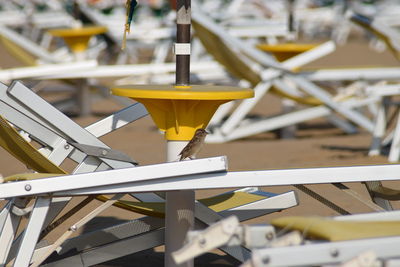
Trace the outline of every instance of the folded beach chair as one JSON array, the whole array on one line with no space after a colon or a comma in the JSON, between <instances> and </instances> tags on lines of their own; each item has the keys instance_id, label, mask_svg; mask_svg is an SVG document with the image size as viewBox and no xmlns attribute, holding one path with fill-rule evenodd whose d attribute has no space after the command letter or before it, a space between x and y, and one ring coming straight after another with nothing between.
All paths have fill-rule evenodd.
<instances>
[{"instance_id":1,"label":"folded beach chair","mask_svg":"<svg viewBox=\"0 0 400 267\"><path fill-rule=\"evenodd\" d=\"M96 138L125 124L130 120L141 117L147 114L141 105L137 104L88 127L87 131L83 129L20 83L15 83L9 88L3 87L1 97L2 115L19 128L29 133L32 139L45 146L45 155L54 162L52 163L48 160L25 141L3 120L3 127L12 143L6 145L10 153L15 153L13 147L23 146L30 153L25 152L23 156L17 155L17 158L29 165L36 161L45 162L46 166L54 166L50 168L34 165L30 167L40 172L66 173L57 167L67 156L79 163L75 171L76 173L106 170L112 168L124 168L134 166L133 162L121 153L111 150ZM279 197L279 207L296 205L295 196L291 193L284 194L269 198L262 192L251 189L228 193L197 203L196 215L201 221L200 225L214 222L222 217L202 204L213 205L220 202L215 208L219 211L226 210L221 214L238 211L242 219L246 219L272 212ZM136 245L126 251L102 257L92 256L84 256L90 246L91 253L97 249L104 249L104 244L114 241L108 245L112 249L118 241L109 236L112 231L118 232L127 227L144 224L149 227L139 227L138 232L134 231L127 233L126 237L130 238L135 243L136 235L141 234L148 229L153 230L147 234L152 237L157 246L162 244L162 220L150 218L145 219L91 233L91 246L86 244L87 236L80 236L66 243L66 247L60 250L64 252L77 248L75 255L62 260L66 262L70 262L83 257L87 257L87 261L98 263L154 246L150 244ZM118 201L115 205L135 211L134 205L143 206L135 212L161 217L163 212L162 198L154 194L135 194L135 198L147 202L152 201L153 203L130 202ZM11 216L9 210L2 210L4 222L11 226L19 218ZM53 207L48 216L46 225L51 222L65 204L66 200L57 207ZM5 247L2 254L10 260L17 255L18 246L14 244L14 248L8 254L9 246ZM246 250L242 250L229 252L238 259L243 260L246 256ZM12 233L2 233L8 244L12 239ZM51 252L62 243L49 248L46 253ZM248 201L242 202L249 195ZM223 203L223 209L218 208ZM268 200L271 204L265 205ZM57 199L53 199L56 204Z\"/></svg>"},{"instance_id":2,"label":"folded beach chair","mask_svg":"<svg viewBox=\"0 0 400 267\"><path fill-rule=\"evenodd\" d=\"M68 230L57 238L55 242L48 246L36 247L36 251L34 255L35 246L38 240L43 238L53 229L69 217L76 213L95 197L89 197L85 199L65 214L48 226L44 224L47 219L47 213L51 213L50 206L52 200L51 195L47 196L43 196L39 195L33 198L36 199L34 206L24 207L24 202L19 201L18 197L12 200L7 204L1 212L1 222L2 230L0 238L2 241L1 254L7 259L3 262L16 266L37 266L43 262L52 252L59 248L65 240L92 218L113 204L124 195L119 193L110 199L106 198L100 198L98 199L106 202L94 209L70 226ZM128 227L135 228L124 236L133 239L132 234L137 236L131 241L134 245L134 249L129 252L131 253L152 247L154 243L161 246L163 237L159 228L163 226L157 222L153 225L152 220L141 219L131 222ZM56 174L29 173L31 174L16 175L3 179L8 184L13 181L24 181L28 183L50 177L57 180ZM109 234L118 233L118 224L107 231L103 232L103 239L101 235L96 236L101 240L90 240L89 247L95 243L111 245L109 243L116 240ZM18 218L30 214L29 221L25 229L20 236L16 238L11 246L10 242L15 234L18 230ZM161 203L152 203L145 205L138 203L139 206L146 206L147 214L152 213L159 218L163 212ZM37 156L41 154L36 152L28 163L34 163L34 165L43 161L43 157ZM120 252L115 252L113 256L100 259L96 258L86 257L86 260L97 261L99 264L102 260L106 261L115 257ZM64 185L60 188L67 188L68 184L85 183L81 178L76 181L72 181L64 180ZM120 201L115 205L122 207L127 204L132 207L137 202L127 201ZM146 236L152 240L150 244L139 240L150 230ZM178 168L180 172L185 169L191 173L197 173L180 166L170 166L173 168ZM16 149L23 149L25 158L28 151L26 145L22 145ZM4 139L8 140L12 136L16 136L16 132L10 134ZM108 180L113 176L102 176ZM80 246L85 245L84 242L78 242ZM31 199L21 196L25 201ZM99 181L99 184L104 184L104 182ZM8 124L2 124L7 128ZM33 186L28 188L30 192ZM94 250L90 250L92 254Z\"/></svg>"},{"instance_id":3,"label":"folded beach chair","mask_svg":"<svg viewBox=\"0 0 400 267\"><path fill-rule=\"evenodd\" d=\"M39 234L48 209L50 197L113 194L118 194L100 208L108 207L119 198L121 193L130 192L146 192L197 189L208 189L241 187L250 185L265 186L318 183L354 182L384 180L399 180L399 166L394 165L362 166L281 170L226 172L226 160L220 157L212 158L162 164L140 167L113 170L30 180L23 180L1 184L0 189L0 196L7 199L26 197L36 197L37 199L31 215L29 224L25 232L26 237L20 245L25 250L18 254L14 266L28 266L31 258L31 251ZM110 247L101 246L99 251L90 250L77 257L72 261L65 264L69 266L84 266L96 264L98 260L90 257L98 257L102 259L111 253L115 253ZM129 244L130 238L122 240L115 248L119 254L132 246L158 242L152 236L149 240L147 235L139 235L139 243ZM92 211L70 227L67 233L57 240L55 244L49 246L53 249L59 246L59 242L76 230L97 212ZM40 262L47 255L39 247L32 261ZM232 233L233 227L223 227L224 235ZM207 239L201 238L199 244L203 247L208 246ZM121 233L113 233L113 238L119 240ZM253 235L245 235L245 240L252 240ZM269 234L258 237L271 239ZM89 236L88 240L94 242L93 236ZM31 266L38 266L34 262ZM42 248L46 251L48 246ZM234 234L239 239L241 236ZM50 262L47 266L52 266Z\"/></svg>"},{"instance_id":4,"label":"folded beach chair","mask_svg":"<svg viewBox=\"0 0 400 267\"><path fill-rule=\"evenodd\" d=\"M0 81L10 81L15 79L28 78L32 78L40 76L63 73L75 70L78 71L83 68L89 68L97 65L97 60L87 60L79 62L74 62L73 57L69 52L64 49L58 50L51 52L9 27L0 24L0 42L11 55L25 67L18 68L4 69L0 70Z\"/></svg>"},{"instance_id":5,"label":"folded beach chair","mask_svg":"<svg viewBox=\"0 0 400 267\"><path fill-rule=\"evenodd\" d=\"M90 113L90 106L96 99L105 97L110 98L123 106L131 104L130 100L118 96L110 95L108 85L104 82L104 78L123 78L119 83L136 81L150 80L163 74L172 74L175 70L175 63L159 63L147 64L147 63L124 65L99 65L96 59L73 61L72 55L67 52L67 57L63 56L64 52L50 52L6 26L0 26L0 38L8 50L27 67L22 67L0 70L0 81L5 82L22 79L46 80L54 80L61 81L63 85L62 89L72 90L76 97L68 97L52 102L59 109L65 111L73 111L82 115ZM192 64L193 75L200 79L210 76L225 77L225 73L216 62L209 61L196 62ZM167 82L172 82L172 76L168 75ZM98 94L92 94L93 88L95 88Z\"/></svg>"},{"instance_id":6,"label":"folded beach chair","mask_svg":"<svg viewBox=\"0 0 400 267\"><path fill-rule=\"evenodd\" d=\"M390 100L400 93L398 82L393 84L386 84L371 86L368 88L370 94L375 95L379 98L379 109L375 121L375 125L369 155L377 155L381 153L382 146L390 145L390 149L388 159L391 162L395 162L400 160L400 120L398 116L395 129L391 132L387 133L386 129L390 120L388 116L390 106L397 105L396 101ZM348 16L351 21L365 30L373 34L385 43L396 59L400 60L400 35L397 30L378 20L355 13L348 13ZM383 138L386 133L387 138L383 139ZM395 110L397 117L398 109Z\"/></svg>"},{"instance_id":7,"label":"folded beach chair","mask_svg":"<svg viewBox=\"0 0 400 267\"><path fill-rule=\"evenodd\" d=\"M254 47L230 35L208 17L203 14L198 6L194 5L197 11L193 16L193 26L196 31L195 35L199 38L208 52L237 79L247 81L255 90L256 94L254 98L242 101L237 107L233 102L222 106L216 113L210 123L211 134L207 138L206 142L224 142L241 138L299 123L308 120L320 117L325 117L332 123L350 134L358 131L349 121L372 133L374 127L372 121L362 113L356 110L363 106L367 106L377 102L377 98L359 91L355 95L351 85L345 94L331 95L313 82L349 81L348 82L361 80L374 82L382 80L400 80L400 68L372 68L332 69L298 72L298 68L327 53L332 51L333 44L329 42L280 63L271 57L259 51ZM303 108L277 116L273 116L263 119L258 118L254 119L245 118L266 92L271 92L293 101ZM234 106L234 110L230 113Z\"/></svg>"},{"instance_id":8,"label":"folded beach chair","mask_svg":"<svg viewBox=\"0 0 400 267\"><path fill-rule=\"evenodd\" d=\"M195 173L194 166L183 168L174 165L166 164L163 171L158 167L149 166L133 168L127 168L103 172L95 172L65 176L32 180L28 182L24 181L17 181L0 185L0 196L4 198L18 198L28 196L38 196L38 200L32 214L22 242L20 248L22 252L17 255L16 263L24 263L16 266L28 266L37 238L40 234L40 230L47 213L49 201L48 194L58 196L116 194L128 192L151 192L155 191L241 187L252 185L264 186L317 183L328 183L391 180L399 179L399 167L395 165L330 168L290 170L257 171L239 172L226 172L226 164L221 165L221 159L196 160L193 164L201 163L207 165L203 167L195 165L197 171L205 173L205 176L197 175L188 178L182 177L176 178L175 175L188 175ZM75 257L69 257L69 265L84 264L89 261L95 264L109 256L112 251L107 249L113 247L100 246L97 251L101 254L96 254L93 248L86 251L86 247L79 247L71 246L79 251ZM64 238L86 221L89 218L85 216L82 220L71 226L67 233L58 239L56 244L50 245L51 251L60 245ZM118 250L118 256L132 248L125 243L128 239L124 239L113 248ZM46 247L37 250L33 260L39 262L47 256L46 252L50 248ZM239 216L247 215L258 210L249 210L245 212L238 211ZM119 199L120 195L100 207L104 208ZM149 238L155 245L163 242L158 239L153 237ZM204 210L195 215L204 222ZM175 171L166 177L168 166ZM91 234L86 240L90 240L92 244L96 238ZM2 212L1 218L5 218L9 212ZM115 236L120 236L117 232L111 235L116 243ZM7 110L7 106L3 104L1 110ZM218 173L206 174L211 171L221 171ZM88 216L92 216L97 213L92 211ZM138 243L148 245L147 241ZM151 181L145 180L151 178L156 179ZM135 175L135 169L139 170ZM145 231L149 231L147 225ZM106 252L104 256L101 251ZM157 234L153 232L148 234Z\"/></svg>"},{"instance_id":9,"label":"folded beach chair","mask_svg":"<svg viewBox=\"0 0 400 267\"><path fill-rule=\"evenodd\" d=\"M40 64L47 63L59 63L71 61L73 60L73 56L64 49L51 52L9 27L2 25L0 27L0 39L3 46L15 57L23 64L29 66L36 66Z\"/></svg>"},{"instance_id":10,"label":"folded beach chair","mask_svg":"<svg viewBox=\"0 0 400 267\"><path fill-rule=\"evenodd\" d=\"M382 213L370 213L332 217L316 217L290 216L273 219L269 225L241 225L233 215L201 231L192 231L187 234L188 243L181 249L173 253L177 263L181 263L190 258L195 257L220 246L234 246L240 244L245 244L252 249L252 258L240 266L245 267L280 266L379 266L383 264L391 266L398 264L400 253L396 248L400 240L400 213L396 211ZM226 232L222 229L231 229Z\"/></svg>"},{"instance_id":11,"label":"folded beach chair","mask_svg":"<svg viewBox=\"0 0 400 267\"><path fill-rule=\"evenodd\" d=\"M267 55L227 34L217 25L196 9L192 14L193 24L196 34L211 55L234 75L250 82L255 88L255 98L243 100L223 124L211 126L212 135L205 141L212 142L224 142L291 125L307 120L324 116L330 116L331 121L352 132L353 126L346 121L335 116L331 116L333 112L338 113L347 119L363 127L369 131L373 131L373 123L355 108L377 101L375 97L368 98L361 101L357 99L351 99L339 102L335 101L331 95L318 86L293 72L283 69L287 67L292 68L298 66L299 62L304 62L303 56L311 51L289 59L281 64ZM313 106L278 116L255 121L243 120L258 100L269 90L304 105ZM391 209L390 203L381 197L390 199L393 194L384 197L390 190L383 189L379 182L366 184L369 192L376 203L386 209ZM282 77L291 81L308 94L301 94L283 82ZM226 115L228 110L223 107L220 114L216 113L218 120L222 120L222 115ZM267 68L264 72L262 67Z\"/></svg>"},{"instance_id":12,"label":"folded beach chair","mask_svg":"<svg viewBox=\"0 0 400 267\"><path fill-rule=\"evenodd\" d=\"M18 60L24 65L30 67L39 66L38 70L30 69L30 73L26 75L22 75L17 79L29 78L33 78L41 75L40 69L46 68L48 72L43 75L61 74L67 71L73 71L73 66L77 67L76 71L96 66L98 61L92 60L89 66L89 58L95 59L104 47L99 43L95 48L96 52L94 54L89 49L86 54L90 55L87 60L76 61L74 55L65 47L51 52L41 46L33 41L12 29L4 25L0 25L0 40L5 48ZM90 93L90 85L88 81L84 79L80 79L71 80L64 80L65 88L71 89L75 96L60 100L53 104L64 110L70 110L77 106L79 114L86 115L89 113ZM3 74L7 80L14 79L13 75L6 72ZM61 68L56 65L52 67L55 64L62 64L64 68L71 66L70 70ZM19 72L19 68L15 68L15 74ZM102 92L104 96L110 93ZM104 90L100 86L99 91Z\"/></svg>"},{"instance_id":13,"label":"folded beach chair","mask_svg":"<svg viewBox=\"0 0 400 267\"><path fill-rule=\"evenodd\" d=\"M288 70L290 68L298 67L301 62L309 62L310 58L314 49L292 58L282 63L278 63L271 57L253 47L247 45L239 40L228 35L217 25L199 12L194 12L193 19L193 24L196 34L211 55L236 77L250 82L254 89L256 94L255 98L243 101L221 125L214 125L213 131L207 142L224 142L291 125L307 120L323 116L328 116L339 125L352 131L354 127L352 127L343 120L330 116L333 112L337 112L353 122L371 131L373 126L371 121L363 115L352 108L350 103L338 103L324 90L316 85ZM275 117L254 122L248 121L240 125L250 110L268 90L295 101L313 107ZM287 84L284 79L291 81L308 94L308 96ZM224 111L222 115L217 113L218 120L213 119L215 123L228 113ZM351 105L362 105L359 101Z\"/></svg>"}]
</instances>

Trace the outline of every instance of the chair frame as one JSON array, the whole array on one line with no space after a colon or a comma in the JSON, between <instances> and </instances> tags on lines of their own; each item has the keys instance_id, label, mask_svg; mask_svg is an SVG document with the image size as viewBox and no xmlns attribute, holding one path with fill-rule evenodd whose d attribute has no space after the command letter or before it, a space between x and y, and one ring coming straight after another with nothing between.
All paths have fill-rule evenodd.
<instances>
[{"instance_id":1,"label":"chair frame","mask_svg":"<svg viewBox=\"0 0 400 267\"><path fill-rule=\"evenodd\" d=\"M76 146L76 142L87 145L100 147L100 152L105 149L109 151L107 146L99 141L96 136L100 136L125 124L148 114L141 104L135 104L109 117L86 128L93 133L85 131L60 112L32 92L20 83L15 83L4 91L0 98L3 115L14 124L29 133L36 137L38 141L44 144L52 144L53 149L51 153L47 153L50 159L55 160L59 165L69 154L79 162L81 161L89 163L86 165L81 163L75 171L83 172L107 170L111 166L116 166L117 168L133 166L130 162L123 162L116 160L104 158L104 155L100 155L102 164L93 164L96 162L93 156L87 157L79 150L82 149L82 145ZM240 210L248 210L248 214L243 217L247 218L251 218L252 214L256 216L267 213L276 209L267 210L260 213L256 211L257 207L277 207L275 200L271 199L236 208ZM197 209L201 210L201 221L211 223L219 216L208 208L199 203L196 203ZM278 198L282 201L279 207L297 205L296 201L293 203L290 199L296 199L293 193L284 194ZM159 201L163 199L153 194L135 194L135 197L143 201ZM270 201L271 205L268 205L266 201ZM243 254L236 257L242 258ZM58 211L53 213L58 215ZM46 114L52 114L47 117ZM288 201L285 200L286 196Z\"/></svg>"}]
</instances>

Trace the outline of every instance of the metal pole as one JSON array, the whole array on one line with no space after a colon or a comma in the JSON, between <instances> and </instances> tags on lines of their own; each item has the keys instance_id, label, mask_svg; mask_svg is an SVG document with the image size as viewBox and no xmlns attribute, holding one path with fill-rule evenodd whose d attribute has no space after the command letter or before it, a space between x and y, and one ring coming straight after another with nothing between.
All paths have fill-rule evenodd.
<instances>
[{"instance_id":1,"label":"metal pole","mask_svg":"<svg viewBox=\"0 0 400 267\"><path fill-rule=\"evenodd\" d=\"M90 90L90 86L88 80L84 78L80 79L77 79L77 93L76 91L77 102L78 112L79 116L87 116L91 114L91 109ZM81 51L79 52L74 52L74 56L77 63L78 62L86 60L87 56L87 52L85 51Z\"/></svg>"},{"instance_id":2,"label":"metal pole","mask_svg":"<svg viewBox=\"0 0 400 267\"><path fill-rule=\"evenodd\" d=\"M288 38L291 42L292 41L295 39L296 33L294 17L294 10L295 0L288 0L288 26L289 34Z\"/></svg>"},{"instance_id":3,"label":"metal pole","mask_svg":"<svg viewBox=\"0 0 400 267\"><path fill-rule=\"evenodd\" d=\"M177 0L177 32L175 48L176 60L176 85L181 86L190 84L190 49L191 27L191 0Z\"/></svg>"},{"instance_id":4,"label":"metal pole","mask_svg":"<svg viewBox=\"0 0 400 267\"><path fill-rule=\"evenodd\" d=\"M192 259L184 263L177 265L173 259L171 253L183 247L188 230L193 230L194 224L194 216L195 192L192 190L186 190L182 191L172 191L166 193L166 206L165 213L166 211L165 224L165 266L170 267L187 267L194 266ZM180 160L178 155L188 142L186 141L167 141L167 161L170 162Z\"/></svg>"},{"instance_id":5,"label":"metal pole","mask_svg":"<svg viewBox=\"0 0 400 267\"><path fill-rule=\"evenodd\" d=\"M195 192L192 190L186 190L184 191L174 191L166 193L166 198L165 237L165 266L170 267L190 267L194 266L194 261L190 260L182 264L176 264L171 254L183 246L188 231L193 229L194 225L194 214ZM176 0L177 24L177 34L174 49L176 57L176 86L186 86L190 85L190 56L191 0ZM179 154L189 141L177 141L167 140L167 162L175 161L179 160Z\"/></svg>"}]
</instances>

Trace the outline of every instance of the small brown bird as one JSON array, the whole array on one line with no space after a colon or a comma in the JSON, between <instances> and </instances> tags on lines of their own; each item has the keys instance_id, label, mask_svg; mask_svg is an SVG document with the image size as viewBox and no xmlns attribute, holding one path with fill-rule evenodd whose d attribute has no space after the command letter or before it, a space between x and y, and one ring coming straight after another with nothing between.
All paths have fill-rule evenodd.
<instances>
[{"instance_id":1,"label":"small brown bird","mask_svg":"<svg viewBox=\"0 0 400 267\"><path fill-rule=\"evenodd\" d=\"M189 142L182 150L179 155L181 156L179 161L181 161L187 158L193 159L194 156L199 152L201 148L204 143L205 138L208 133L205 129L197 129L193 137Z\"/></svg>"}]
</instances>

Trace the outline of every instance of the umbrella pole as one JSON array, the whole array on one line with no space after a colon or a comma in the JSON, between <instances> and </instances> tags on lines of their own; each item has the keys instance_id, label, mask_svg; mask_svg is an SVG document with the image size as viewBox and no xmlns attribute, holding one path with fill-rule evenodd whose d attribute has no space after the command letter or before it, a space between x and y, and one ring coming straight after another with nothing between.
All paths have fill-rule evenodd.
<instances>
[{"instance_id":1,"label":"umbrella pole","mask_svg":"<svg viewBox=\"0 0 400 267\"><path fill-rule=\"evenodd\" d=\"M191 0L177 0L177 31L175 47L176 61L176 85L181 86L185 86L190 84L190 49L191 27Z\"/></svg>"},{"instance_id":2,"label":"umbrella pole","mask_svg":"<svg viewBox=\"0 0 400 267\"><path fill-rule=\"evenodd\" d=\"M195 265L193 259L181 264L176 264L172 257L172 252L182 248L188 231L194 229L194 214L195 194L194 190L186 190L184 191L175 191L166 193L165 242L165 266L170 267L191 267ZM176 57L176 86L185 88L186 86L190 86L190 39L191 17L191 9L190 0L177 0L177 31L176 42L174 45L174 50ZM167 140L167 161L175 161L179 159L178 155L188 141L184 140L178 141Z\"/></svg>"}]
</instances>

